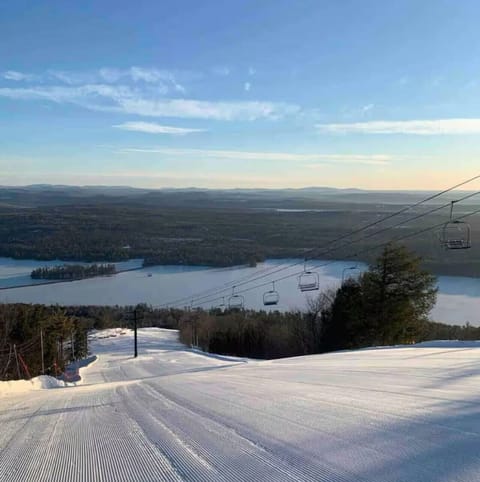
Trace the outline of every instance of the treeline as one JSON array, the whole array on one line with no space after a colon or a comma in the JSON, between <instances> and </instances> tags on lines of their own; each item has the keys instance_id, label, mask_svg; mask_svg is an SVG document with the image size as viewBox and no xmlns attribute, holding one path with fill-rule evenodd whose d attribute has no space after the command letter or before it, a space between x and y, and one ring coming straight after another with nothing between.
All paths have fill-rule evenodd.
<instances>
[{"instance_id":1,"label":"treeline","mask_svg":"<svg viewBox=\"0 0 480 482\"><path fill-rule=\"evenodd\" d=\"M65 264L61 266L42 267L34 269L31 273L31 278L34 279L61 280L72 280L81 279L99 276L111 275L116 273L116 268L114 264L73 265Z\"/></svg>"},{"instance_id":2,"label":"treeline","mask_svg":"<svg viewBox=\"0 0 480 482\"><path fill-rule=\"evenodd\" d=\"M132 328L131 313L134 307L103 306L72 306L66 307L16 303L18 304L0 304L0 381L33 377L43 374L54 376L60 376L69 362L86 357L88 353L87 336L89 330L119 327ZM138 305L139 326L153 326L176 329L183 314L182 310L155 310L143 305ZM43 343L43 366L42 363L42 341Z\"/></svg>"},{"instance_id":3,"label":"treeline","mask_svg":"<svg viewBox=\"0 0 480 482\"><path fill-rule=\"evenodd\" d=\"M180 265L224 267L247 264L254 267L257 263L265 260L265 252L257 247L227 244L216 244L195 242L193 243L183 243L175 244L169 243L159 248L155 254L151 254L144 258L143 266L165 265Z\"/></svg>"},{"instance_id":4,"label":"treeline","mask_svg":"<svg viewBox=\"0 0 480 482\"><path fill-rule=\"evenodd\" d=\"M63 372L66 364L75 359L83 358L87 353L87 330L81 321L68 313L65 309L58 307L48 307L41 305L11 304L1 304L0 309L0 380L5 380L34 377L42 374L57 376Z\"/></svg>"},{"instance_id":5,"label":"treeline","mask_svg":"<svg viewBox=\"0 0 480 482\"><path fill-rule=\"evenodd\" d=\"M219 354L241 356L262 359L267 359L323 353L335 349L357 348L382 345L382 343L354 343L350 342L329 344L322 327L321 319L316 311L298 312L228 311L224 313L200 311L184 312L180 324L180 340L190 346L196 346L205 351ZM480 340L480 327L451 325L429 321L424 321L417 329L415 335L411 333L401 339L397 343L410 343L434 340Z\"/></svg>"}]
</instances>

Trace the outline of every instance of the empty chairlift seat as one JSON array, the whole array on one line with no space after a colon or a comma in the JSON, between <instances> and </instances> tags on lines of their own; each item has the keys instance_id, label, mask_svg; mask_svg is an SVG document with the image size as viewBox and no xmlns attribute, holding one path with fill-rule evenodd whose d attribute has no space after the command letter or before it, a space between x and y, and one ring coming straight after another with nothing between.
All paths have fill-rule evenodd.
<instances>
[{"instance_id":1,"label":"empty chairlift seat","mask_svg":"<svg viewBox=\"0 0 480 482\"><path fill-rule=\"evenodd\" d=\"M226 298L222 297L222 301L217 307L218 310L223 313L226 309L227 307L225 303L225 299Z\"/></svg>"},{"instance_id":2,"label":"empty chairlift seat","mask_svg":"<svg viewBox=\"0 0 480 482\"><path fill-rule=\"evenodd\" d=\"M360 271L359 269L356 265L354 266L347 267L342 270L342 286L345 282L352 281L356 281L358 280L360 276Z\"/></svg>"},{"instance_id":3,"label":"empty chairlift seat","mask_svg":"<svg viewBox=\"0 0 480 482\"><path fill-rule=\"evenodd\" d=\"M228 305L229 309L243 309L244 307L245 300L243 296L241 295L235 294L235 288L234 286L232 290L232 294L229 298L228 301Z\"/></svg>"},{"instance_id":4,"label":"empty chairlift seat","mask_svg":"<svg viewBox=\"0 0 480 482\"><path fill-rule=\"evenodd\" d=\"M280 299L279 294L275 289L275 285L273 281L272 283L272 288L271 290L264 293L263 298L263 303L266 307L267 306L277 305Z\"/></svg>"},{"instance_id":5,"label":"empty chairlift seat","mask_svg":"<svg viewBox=\"0 0 480 482\"><path fill-rule=\"evenodd\" d=\"M310 291L314 291L319 289L319 277L318 273L311 271L307 270L305 261L304 271L299 277L298 282L298 286L301 292L305 292Z\"/></svg>"},{"instance_id":6,"label":"empty chairlift seat","mask_svg":"<svg viewBox=\"0 0 480 482\"><path fill-rule=\"evenodd\" d=\"M471 248L471 229L469 224L467 223L453 218L453 209L456 201L452 201L451 206L450 221L445 224L442 230L441 237L441 242L444 248L449 250L466 249Z\"/></svg>"},{"instance_id":7,"label":"empty chairlift seat","mask_svg":"<svg viewBox=\"0 0 480 482\"><path fill-rule=\"evenodd\" d=\"M442 242L443 246L447 249L467 249L471 248L471 229L468 223L457 221L453 221L448 223L443 227L442 236Z\"/></svg>"}]
</instances>

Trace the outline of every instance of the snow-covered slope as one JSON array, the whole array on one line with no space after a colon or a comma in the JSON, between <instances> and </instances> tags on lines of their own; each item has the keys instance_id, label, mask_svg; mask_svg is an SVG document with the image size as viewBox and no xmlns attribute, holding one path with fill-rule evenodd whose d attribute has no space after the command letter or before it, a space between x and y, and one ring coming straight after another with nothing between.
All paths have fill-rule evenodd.
<instances>
[{"instance_id":1,"label":"snow-covered slope","mask_svg":"<svg viewBox=\"0 0 480 482\"><path fill-rule=\"evenodd\" d=\"M96 333L91 346L99 361L82 370L83 384L52 390L40 390L0 398L0 481L36 480L93 481L221 480L226 481L255 480L349 482L387 482L480 481L480 343L438 342L414 346L353 351L264 362L206 355L187 349L178 343L176 331L144 329L139 332L140 357L132 359L133 334L114 331Z\"/></svg>"}]
</instances>

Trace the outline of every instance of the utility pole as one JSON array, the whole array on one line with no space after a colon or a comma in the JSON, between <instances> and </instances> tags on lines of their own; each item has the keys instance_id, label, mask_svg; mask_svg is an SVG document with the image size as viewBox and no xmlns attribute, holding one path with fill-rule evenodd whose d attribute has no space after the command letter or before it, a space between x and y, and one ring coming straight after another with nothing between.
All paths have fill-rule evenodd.
<instances>
[{"instance_id":1,"label":"utility pole","mask_svg":"<svg viewBox=\"0 0 480 482\"><path fill-rule=\"evenodd\" d=\"M43 335L43 331L41 328L40 332L40 336L41 352L42 373L42 375L45 375L44 358L44 348Z\"/></svg>"}]
</instances>

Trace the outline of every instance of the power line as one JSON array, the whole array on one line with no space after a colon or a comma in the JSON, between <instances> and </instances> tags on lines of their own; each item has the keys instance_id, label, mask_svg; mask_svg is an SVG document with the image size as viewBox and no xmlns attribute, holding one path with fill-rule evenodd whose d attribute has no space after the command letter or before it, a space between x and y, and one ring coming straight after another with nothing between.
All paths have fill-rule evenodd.
<instances>
[{"instance_id":1,"label":"power line","mask_svg":"<svg viewBox=\"0 0 480 482\"><path fill-rule=\"evenodd\" d=\"M405 207L380 219L363 226L359 226L352 231L328 242L323 248L330 246L333 244L348 238L363 231L387 221L421 205L472 182L480 178L479 174L446 189L442 191L429 196L411 205ZM224 288L222 292L237 286L241 286L257 280L303 263L303 261L299 261L276 269L269 268L270 273L259 276L258 272L243 278L226 283L219 287L212 288L190 296L183 297L158 305L158 308L170 306L175 306L189 301L198 300L211 295L208 293L214 294L222 287L228 286L228 288ZM307 255L322 249L322 247L317 247L304 252L305 259L307 259ZM322 252L317 254L321 255L326 253Z\"/></svg>"}]
</instances>

